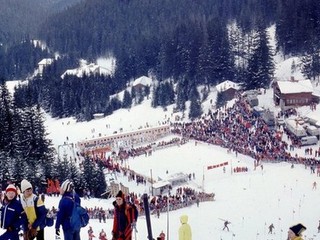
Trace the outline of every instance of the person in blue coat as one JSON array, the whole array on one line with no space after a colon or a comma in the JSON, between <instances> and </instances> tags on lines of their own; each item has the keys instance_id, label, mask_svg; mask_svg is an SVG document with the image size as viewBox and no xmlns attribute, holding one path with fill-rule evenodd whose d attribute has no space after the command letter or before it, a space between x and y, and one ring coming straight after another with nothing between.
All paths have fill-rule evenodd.
<instances>
[{"instance_id":1,"label":"person in blue coat","mask_svg":"<svg viewBox=\"0 0 320 240\"><path fill-rule=\"evenodd\" d=\"M57 217L55 227L57 236L60 236L60 226L62 226L64 238L64 240L80 240L80 230L78 229L72 229L70 223L70 218L72 214L74 203L75 202L79 203L80 206L80 198L74 191L74 187L73 183L69 180L65 180L62 184L60 188L60 193L62 197L59 203Z\"/></svg>"},{"instance_id":2,"label":"person in blue coat","mask_svg":"<svg viewBox=\"0 0 320 240\"><path fill-rule=\"evenodd\" d=\"M1 211L1 228L6 229L5 233L0 236L0 240L19 240L19 231L27 229L27 218L23 208L19 200L17 200L17 190L15 186L11 184L9 184L6 189L4 198L2 202Z\"/></svg>"}]
</instances>

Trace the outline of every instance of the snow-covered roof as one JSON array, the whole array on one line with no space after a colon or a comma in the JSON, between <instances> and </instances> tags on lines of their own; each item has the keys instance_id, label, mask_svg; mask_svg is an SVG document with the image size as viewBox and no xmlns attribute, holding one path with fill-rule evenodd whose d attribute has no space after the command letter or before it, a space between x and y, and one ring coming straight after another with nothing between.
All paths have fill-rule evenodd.
<instances>
[{"instance_id":1,"label":"snow-covered roof","mask_svg":"<svg viewBox=\"0 0 320 240\"><path fill-rule=\"evenodd\" d=\"M133 82L133 86L139 85L140 84L146 86L150 86L152 82L152 79L148 77L144 76L138 78Z\"/></svg>"},{"instance_id":2,"label":"snow-covered roof","mask_svg":"<svg viewBox=\"0 0 320 240\"><path fill-rule=\"evenodd\" d=\"M52 64L53 60L52 58L45 58L41 60L38 64L39 65L48 65Z\"/></svg>"},{"instance_id":3,"label":"snow-covered roof","mask_svg":"<svg viewBox=\"0 0 320 240\"><path fill-rule=\"evenodd\" d=\"M106 75L111 75L111 71L105 68L93 63L89 64L86 64L82 62L81 64L80 62L80 66L79 68L71 69L66 70L61 76L61 78L64 78L66 74L67 75L74 75L78 77L82 77L84 75L98 74L108 76Z\"/></svg>"},{"instance_id":4,"label":"snow-covered roof","mask_svg":"<svg viewBox=\"0 0 320 240\"><path fill-rule=\"evenodd\" d=\"M278 86L281 92L282 93L286 94L297 93L308 93L313 92L313 87L310 80L301 80L299 81L277 81Z\"/></svg>"},{"instance_id":5,"label":"snow-covered roof","mask_svg":"<svg viewBox=\"0 0 320 240\"><path fill-rule=\"evenodd\" d=\"M227 90L231 88L238 90L240 89L240 85L239 84L229 80L227 80L223 82L217 85L216 84L216 88L218 92L222 92Z\"/></svg>"},{"instance_id":6,"label":"snow-covered roof","mask_svg":"<svg viewBox=\"0 0 320 240\"><path fill-rule=\"evenodd\" d=\"M162 180L164 181L159 181L153 184L153 188L159 188L170 185L172 184L168 181L166 181Z\"/></svg>"}]
</instances>

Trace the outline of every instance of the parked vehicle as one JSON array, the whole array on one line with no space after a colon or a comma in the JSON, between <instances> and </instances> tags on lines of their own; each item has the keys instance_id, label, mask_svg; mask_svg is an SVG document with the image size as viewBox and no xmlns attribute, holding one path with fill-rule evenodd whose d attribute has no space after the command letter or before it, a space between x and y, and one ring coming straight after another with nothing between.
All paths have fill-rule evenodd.
<instances>
[{"instance_id":1,"label":"parked vehicle","mask_svg":"<svg viewBox=\"0 0 320 240\"><path fill-rule=\"evenodd\" d=\"M259 102L257 96L253 95L248 95L247 98L248 102L251 107L254 107L259 105Z\"/></svg>"},{"instance_id":2,"label":"parked vehicle","mask_svg":"<svg viewBox=\"0 0 320 240\"><path fill-rule=\"evenodd\" d=\"M306 131L303 127L304 126L299 125L299 123L293 119L286 119L285 121L285 125L286 129L297 137L303 137L307 136L307 132Z\"/></svg>"},{"instance_id":3,"label":"parked vehicle","mask_svg":"<svg viewBox=\"0 0 320 240\"><path fill-rule=\"evenodd\" d=\"M319 136L320 134L320 129L314 126L310 125L306 127L307 133L312 136Z\"/></svg>"},{"instance_id":4,"label":"parked vehicle","mask_svg":"<svg viewBox=\"0 0 320 240\"><path fill-rule=\"evenodd\" d=\"M302 146L309 145L313 145L318 143L318 138L315 136L305 136L307 137L303 137L302 136L301 141Z\"/></svg>"},{"instance_id":5,"label":"parked vehicle","mask_svg":"<svg viewBox=\"0 0 320 240\"><path fill-rule=\"evenodd\" d=\"M262 118L265 123L269 126L271 127L275 126L275 121L274 112L269 110L267 110L262 113Z\"/></svg>"},{"instance_id":6,"label":"parked vehicle","mask_svg":"<svg viewBox=\"0 0 320 240\"><path fill-rule=\"evenodd\" d=\"M254 106L253 109L253 115L257 117L261 116L264 112L265 110L265 109L259 106Z\"/></svg>"}]
</instances>

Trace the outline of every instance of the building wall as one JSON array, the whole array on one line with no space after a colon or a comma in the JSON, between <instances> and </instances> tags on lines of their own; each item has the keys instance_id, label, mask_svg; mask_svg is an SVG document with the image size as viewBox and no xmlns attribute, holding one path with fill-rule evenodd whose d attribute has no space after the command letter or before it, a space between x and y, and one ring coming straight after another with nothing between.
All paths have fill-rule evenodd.
<instances>
[{"instance_id":1,"label":"building wall","mask_svg":"<svg viewBox=\"0 0 320 240\"><path fill-rule=\"evenodd\" d=\"M230 88L226 90L222 92L221 92L224 98L224 99L228 101L233 99L234 98L237 91L236 89Z\"/></svg>"},{"instance_id":2,"label":"building wall","mask_svg":"<svg viewBox=\"0 0 320 240\"><path fill-rule=\"evenodd\" d=\"M280 105L281 107L300 106L310 105L313 101L313 97L311 92L309 93L301 92L303 93L297 93L285 94L281 93L280 89L279 88L276 83L276 85L274 87L274 92L273 96L274 102L276 106Z\"/></svg>"},{"instance_id":3,"label":"building wall","mask_svg":"<svg viewBox=\"0 0 320 240\"><path fill-rule=\"evenodd\" d=\"M110 135L105 137L101 137L88 140L81 141L77 144L81 152L88 152L96 150L105 149L103 148L109 149L112 151L116 151L120 148L128 149L134 146L140 145L145 143L149 143L153 142L158 139L168 135L171 131L169 125L159 126L159 127L140 129L135 131Z\"/></svg>"}]
</instances>

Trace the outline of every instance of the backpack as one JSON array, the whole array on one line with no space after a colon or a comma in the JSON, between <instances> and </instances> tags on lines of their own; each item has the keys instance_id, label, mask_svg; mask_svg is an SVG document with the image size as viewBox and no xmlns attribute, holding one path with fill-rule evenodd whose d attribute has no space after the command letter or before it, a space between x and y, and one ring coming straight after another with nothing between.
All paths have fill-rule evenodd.
<instances>
[{"instance_id":1,"label":"backpack","mask_svg":"<svg viewBox=\"0 0 320 240\"><path fill-rule=\"evenodd\" d=\"M74 204L71 217L70 218L70 225L72 229L76 230L80 230L80 228L82 228L88 225L89 221L89 215L86 209L79 205L79 203L75 202L74 199L72 199L74 203Z\"/></svg>"}]
</instances>

